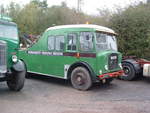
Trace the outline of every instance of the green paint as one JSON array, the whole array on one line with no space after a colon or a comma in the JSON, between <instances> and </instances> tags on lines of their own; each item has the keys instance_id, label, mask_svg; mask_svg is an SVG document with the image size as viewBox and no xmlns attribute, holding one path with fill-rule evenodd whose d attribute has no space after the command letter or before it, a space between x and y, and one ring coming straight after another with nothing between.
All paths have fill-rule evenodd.
<instances>
[{"instance_id":1,"label":"green paint","mask_svg":"<svg viewBox=\"0 0 150 113\"><path fill-rule=\"evenodd\" d=\"M36 44L35 44L31 47L26 49L19 52L20 59L24 60L25 64L26 62L27 70L30 72L34 72L48 75L52 75L55 77L59 77L63 78L65 77L64 66L67 65L71 65L75 63L80 61L85 62L92 68L95 74L91 76L96 76L100 75L99 71L101 70L102 72L101 74L113 72L121 70L119 64L121 64L121 57L122 59L121 53L117 52L118 51L109 50L97 51L96 48L96 34L97 30L96 28L82 27L73 27L67 28L63 27L59 29L50 29L46 30ZM93 49L89 51L85 52L80 50L81 44L80 46L80 41L79 36L81 33L82 32L89 32L93 35L92 40L93 38ZM65 40L64 46L64 50L63 51L49 50L48 47L48 36L64 36ZM44 55L40 54L40 52L50 52L48 53L55 52L61 52L62 54L67 52L68 53L89 53L96 54L96 56L95 58L91 57L82 57L78 58L74 56L69 56L57 55L59 56L51 55L52 56ZM108 56L113 53L116 53L118 56L118 66L115 68L111 70L107 70L105 69L105 65L108 65ZM67 37L69 33L76 33L77 35L77 40L76 44L77 50L67 50ZM115 35L116 34L109 30L103 31L98 30L98 32L101 32L107 34ZM30 52L38 52L33 54L31 54L27 53Z\"/></svg>"},{"instance_id":2,"label":"green paint","mask_svg":"<svg viewBox=\"0 0 150 113\"><path fill-rule=\"evenodd\" d=\"M11 19L7 17L4 17L0 15L0 40L5 41L7 44L7 66L8 70L11 68L14 63L13 63L12 59L12 55L15 54L17 56L18 56L19 40L17 26L15 23L11 22Z\"/></svg>"}]
</instances>

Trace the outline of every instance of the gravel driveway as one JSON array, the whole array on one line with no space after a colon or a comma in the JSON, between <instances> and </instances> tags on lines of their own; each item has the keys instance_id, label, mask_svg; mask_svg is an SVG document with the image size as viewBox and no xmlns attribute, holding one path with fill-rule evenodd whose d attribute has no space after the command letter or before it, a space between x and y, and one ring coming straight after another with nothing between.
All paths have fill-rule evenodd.
<instances>
[{"instance_id":1,"label":"gravel driveway","mask_svg":"<svg viewBox=\"0 0 150 113\"><path fill-rule=\"evenodd\" d=\"M7 87L5 82L1 83L0 84L0 113L150 113L150 80L145 79L145 78L131 82L127 81L114 80L110 85L104 85L96 84L88 91L79 91L75 89L73 89L71 85L68 81L47 77L45 77L38 75L31 76L30 79L26 79L26 81L25 86L21 92L13 92L9 91Z\"/></svg>"}]
</instances>

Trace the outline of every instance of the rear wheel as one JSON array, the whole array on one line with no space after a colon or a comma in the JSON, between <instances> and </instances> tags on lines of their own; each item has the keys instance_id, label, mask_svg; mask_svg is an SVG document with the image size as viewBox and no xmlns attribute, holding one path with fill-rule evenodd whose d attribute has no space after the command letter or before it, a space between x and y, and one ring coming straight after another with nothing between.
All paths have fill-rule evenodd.
<instances>
[{"instance_id":1,"label":"rear wheel","mask_svg":"<svg viewBox=\"0 0 150 113\"><path fill-rule=\"evenodd\" d=\"M7 80L7 84L10 90L15 91L19 91L23 88L25 80L26 71L22 71L20 72L13 70L12 75L9 76L11 77Z\"/></svg>"},{"instance_id":2,"label":"rear wheel","mask_svg":"<svg viewBox=\"0 0 150 113\"><path fill-rule=\"evenodd\" d=\"M136 78L136 73L134 68L132 64L124 62L123 64L122 62L123 71L124 69L124 74L122 76L118 77L123 80L127 80L130 81Z\"/></svg>"},{"instance_id":3,"label":"rear wheel","mask_svg":"<svg viewBox=\"0 0 150 113\"><path fill-rule=\"evenodd\" d=\"M79 90L83 90L84 91L89 89L92 85L92 80L89 72L86 68L82 67L78 67L74 69L71 74L71 82L73 87Z\"/></svg>"}]
</instances>

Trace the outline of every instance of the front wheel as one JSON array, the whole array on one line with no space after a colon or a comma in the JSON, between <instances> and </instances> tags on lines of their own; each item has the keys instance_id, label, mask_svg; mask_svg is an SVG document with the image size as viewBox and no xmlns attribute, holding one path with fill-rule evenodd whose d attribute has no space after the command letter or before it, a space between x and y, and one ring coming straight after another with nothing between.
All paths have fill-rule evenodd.
<instances>
[{"instance_id":1,"label":"front wheel","mask_svg":"<svg viewBox=\"0 0 150 113\"><path fill-rule=\"evenodd\" d=\"M86 68L82 67L78 67L74 69L71 74L71 82L73 87L79 90L83 90L84 91L89 89L92 85L92 80L89 72Z\"/></svg>"},{"instance_id":2,"label":"front wheel","mask_svg":"<svg viewBox=\"0 0 150 113\"><path fill-rule=\"evenodd\" d=\"M26 71L21 71L21 72L13 70L11 76L10 74L10 78L7 80L7 84L10 90L15 91L19 91L23 88L25 80Z\"/></svg>"}]
</instances>

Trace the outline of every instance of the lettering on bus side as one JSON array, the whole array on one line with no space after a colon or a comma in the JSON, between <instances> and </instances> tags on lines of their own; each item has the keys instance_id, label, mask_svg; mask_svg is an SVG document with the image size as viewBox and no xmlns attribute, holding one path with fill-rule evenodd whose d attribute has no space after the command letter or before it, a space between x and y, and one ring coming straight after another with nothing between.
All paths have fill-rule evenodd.
<instances>
[{"instance_id":1,"label":"lettering on bus side","mask_svg":"<svg viewBox=\"0 0 150 113\"><path fill-rule=\"evenodd\" d=\"M38 51L27 51L28 54L35 55L40 55L53 56L63 56L63 53L61 52L52 52Z\"/></svg>"},{"instance_id":2,"label":"lettering on bus side","mask_svg":"<svg viewBox=\"0 0 150 113\"><path fill-rule=\"evenodd\" d=\"M40 55L53 56L69 56L76 57L76 55L77 53L72 52L68 52L62 53L64 52L52 52L38 51L27 51L28 54L35 55ZM79 53L80 57L88 57L95 58L96 56L96 54L94 53Z\"/></svg>"}]
</instances>

